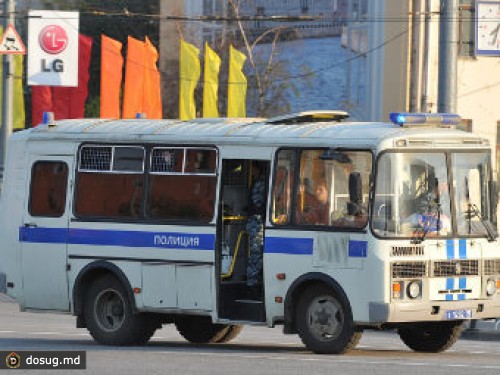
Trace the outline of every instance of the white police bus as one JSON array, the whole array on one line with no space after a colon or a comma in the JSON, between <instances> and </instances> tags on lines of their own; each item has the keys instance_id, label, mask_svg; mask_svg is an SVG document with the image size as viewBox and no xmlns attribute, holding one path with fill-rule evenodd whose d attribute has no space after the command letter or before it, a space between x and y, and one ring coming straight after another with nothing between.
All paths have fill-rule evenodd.
<instances>
[{"instance_id":1,"label":"white police bus","mask_svg":"<svg viewBox=\"0 0 500 375\"><path fill-rule=\"evenodd\" d=\"M464 320L500 317L500 252L496 229L496 198L488 140L453 128L459 118L453 115L393 114L394 123L358 123L342 122L348 115L342 111L307 112L273 119L202 119L186 122L170 120L68 120L52 122L12 135L9 141L0 215L0 268L5 292L19 302L21 310L60 311L75 315L77 327L86 327L99 343L113 345L144 344L162 324L173 323L185 339L195 343L226 342L236 337L244 324L272 326L283 325L285 333L298 333L307 347L316 353L343 353L356 345L364 329L396 328L404 343L415 351L436 352L447 349L458 337ZM257 285L247 286L249 249L248 220L254 164L265 177L266 188L263 233L263 260Z\"/></svg>"}]
</instances>

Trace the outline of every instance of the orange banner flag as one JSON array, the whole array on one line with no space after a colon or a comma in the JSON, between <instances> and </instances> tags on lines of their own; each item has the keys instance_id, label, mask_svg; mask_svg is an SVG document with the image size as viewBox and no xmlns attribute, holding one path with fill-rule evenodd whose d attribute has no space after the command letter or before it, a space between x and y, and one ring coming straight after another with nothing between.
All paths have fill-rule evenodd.
<instances>
[{"instance_id":1,"label":"orange banner flag","mask_svg":"<svg viewBox=\"0 0 500 375\"><path fill-rule=\"evenodd\" d=\"M157 50L147 36L145 39L145 55L144 76L143 99L143 105L142 112L146 113L147 118L154 119L162 119L162 107L160 83L160 74L156 64L159 56Z\"/></svg>"},{"instance_id":2,"label":"orange banner flag","mask_svg":"<svg viewBox=\"0 0 500 375\"><path fill-rule=\"evenodd\" d=\"M144 68L146 44L143 42L129 36L128 39L126 63L125 80L123 100L123 105L122 118L135 118L137 113L143 112L143 104L144 76Z\"/></svg>"},{"instance_id":3,"label":"orange banner flag","mask_svg":"<svg viewBox=\"0 0 500 375\"><path fill-rule=\"evenodd\" d=\"M123 61L122 52L122 43L114 39L108 37L102 34L101 37L101 69L100 92L100 118L120 118L120 93L122 78Z\"/></svg>"}]
</instances>

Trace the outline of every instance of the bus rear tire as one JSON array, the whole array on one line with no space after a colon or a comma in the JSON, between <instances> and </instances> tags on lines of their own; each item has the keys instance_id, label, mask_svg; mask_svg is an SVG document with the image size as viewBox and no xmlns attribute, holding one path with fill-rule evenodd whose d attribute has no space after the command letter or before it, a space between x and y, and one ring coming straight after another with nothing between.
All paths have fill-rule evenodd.
<instances>
[{"instance_id":1,"label":"bus rear tire","mask_svg":"<svg viewBox=\"0 0 500 375\"><path fill-rule=\"evenodd\" d=\"M128 297L125 289L118 279L111 275L106 275L98 279L91 284L86 295L84 310L84 315L89 332L94 339L100 344L117 346L132 345L142 345L148 342L158 326L157 321L152 319L148 320L145 316L138 314L134 314L131 303Z\"/></svg>"},{"instance_id":2,"label":"bus rear tire","mask_svg":"<svg viewBox=\"0 0 500 375\"><path fill-rule=\"evenodd\" d=\"M323 286L316 286L307 289L299 299L296 318L297 328L300 338L307 348L318 354L343 354L355 347L361 338L362 332L355 330L353 322L351 309L347 301L343 298L332 292L332 290Z\"/></svg>"},{"instance_id":3,"label":"bus rear tire","mask_svg":"<svg viewBox=\"0 0 500 375\"><path fill-rule=\"evenodd\" d=\"M435 353L444 351L451 347L456 342L460 336L463 328L463 321L451 321L449 322L429 322L415 323L398 328L398 333L402 341L411 349L418 352Z\"/></svg>"},{"instance_id":4,"label":"bus rear tire","mask_svg":"<svg viewBox=\"0 0 500 375\"><path fill-rule=\"evenodd\" d=\"M215 343L220 342L229 331L230 325L216 324L212 323L211 318L206 316L181 316L175 319L175 325L180 335L189 342L198 344L207 343Z\"/></svg>"},{"instance_id":5,"label":"bus rear tire","mask_svg":"<svg viewBox=\"0 0 500 375\"><path fill-rule=\"evenodd\" d=\"M243 325L229 325L227 330L223 337L221 337L218 341L217 339L217 343L226 343L231 341L237 337L241 332L243 329Z\"/></svg>"}]
</instances>

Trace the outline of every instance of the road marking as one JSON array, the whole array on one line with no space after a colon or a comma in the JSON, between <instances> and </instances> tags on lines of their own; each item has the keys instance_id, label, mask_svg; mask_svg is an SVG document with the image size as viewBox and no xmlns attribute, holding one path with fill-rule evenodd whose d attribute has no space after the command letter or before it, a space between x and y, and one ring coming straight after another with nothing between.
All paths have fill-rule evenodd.
<instances>
[{"instance_id":1,"label":"road marking","mask_svg":"<svg viewBox=\"0 0 500 375\"><path fill-rule=\"evenodd\" d=\"M19 331L0 331L0 334L17 334L38 335L44 335L65 336L85 336L90 337L89 333L70 333L54 332L50 331L44 332L39 332Z\"/></svg>"}]
</instances>

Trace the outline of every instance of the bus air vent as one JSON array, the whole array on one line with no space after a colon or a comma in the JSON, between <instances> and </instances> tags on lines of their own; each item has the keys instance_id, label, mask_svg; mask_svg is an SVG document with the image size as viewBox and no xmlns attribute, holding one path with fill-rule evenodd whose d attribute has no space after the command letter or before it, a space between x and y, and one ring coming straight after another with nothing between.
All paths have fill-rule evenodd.
<instances>
[{"instance_id":1,"label":"bus air vent","mask_svg":"<svg viewBox=\"0 0 500 375\"><path fill-rule=\"evenodd\" d=\"M424 247L422 246L393 246L392 248L391 255L394 256L423 256L424 254Z\"/></svg>"},{"instance_id":2,"label":"bus air vent","mask_svg":"<svg viewBox=\"0 0 500 375\"><path fill-rule=\"evenodd\" d=\"M281 116L270 118L266 120L266 123L280 125L299 124L319 122L338 122L349 117L348 113L344 111L332 110L323 110L319 111L307 111Z\"/></svg>"}]
</instances>

